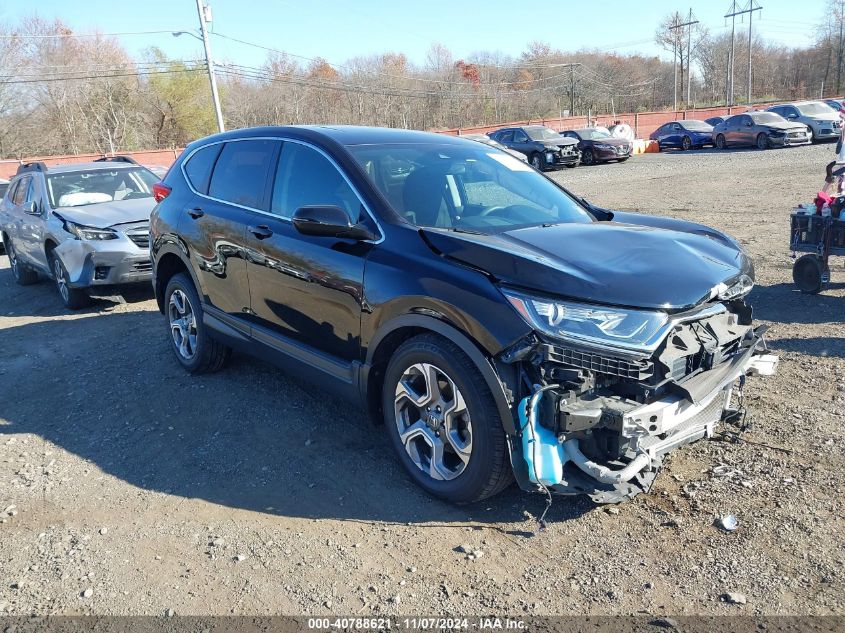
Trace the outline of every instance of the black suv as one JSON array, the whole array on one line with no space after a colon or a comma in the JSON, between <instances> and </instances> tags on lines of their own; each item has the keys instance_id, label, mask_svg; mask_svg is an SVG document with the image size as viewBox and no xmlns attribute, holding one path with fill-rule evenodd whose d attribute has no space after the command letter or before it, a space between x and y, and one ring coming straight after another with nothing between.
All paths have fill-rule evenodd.
<instances>
[{"instance_id":1,"label":"black suv","mask_svg":"<svg viewBox=\"0 0 845 633\"><path fill-rule=\"evenodd\" d=\"M581 159L581 153L578 146L578 140L562 136L561 134L543 125L529 125L516 127L502 128L487 135L510 149L524 153L533 167L541 171L559 168L564 166L572 168L577 166Z\"/></svg>"},{"instance_id":2,"label":"black suv","mask_svg":"<svg viewBox=\"0 0 845 633\"><path fill-rule=\"evenodd\" d=\"M515 477L524 489L590 495L597 501L617 501L648 489L666 452L709 434L730 405L732 384L747 373L774 371L775 358L763 355L764 344L743 298L753 284L752 263L734 240L716 231L690 222L608 211L588 204L508 153L467 140L419 132L353 127L272 127L239 130L193 142L154 190L158 204L150 221L155 293L178 361L192 373L220 370L235 348L266 358L363 403L376 421L382 422L409 476L431 493L456 502L471 502L497 493Z\"/></svg>"}]
</instances>

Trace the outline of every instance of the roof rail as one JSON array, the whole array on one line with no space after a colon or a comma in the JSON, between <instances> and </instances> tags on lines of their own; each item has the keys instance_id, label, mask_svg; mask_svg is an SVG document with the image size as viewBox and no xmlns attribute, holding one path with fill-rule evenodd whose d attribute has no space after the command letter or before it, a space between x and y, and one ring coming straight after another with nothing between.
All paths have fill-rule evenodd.
<instances>
[{"instance_id":1,"label":"roof rail","mask_svg":"<svg viewBox=\"0 0 845 633\"><path fill-rule=\"evenodd\" d=\"M16 175L26 172L33 171L37 171L46 172L48 169L47 165L41 161L34 161L27 163L21 163L16 171Z\"/></svg>"},{"instance_id":2,"label":"roof rail","mask_svg":"<svg viewBox=\"0 0 845 633\"><path fill-rule=\"evenodd\" d=\"M124 155L116 155L111 157L105 156L94 160L94 162L119 162L140 165L134 158Z\"/></svg>"}]
</instances>

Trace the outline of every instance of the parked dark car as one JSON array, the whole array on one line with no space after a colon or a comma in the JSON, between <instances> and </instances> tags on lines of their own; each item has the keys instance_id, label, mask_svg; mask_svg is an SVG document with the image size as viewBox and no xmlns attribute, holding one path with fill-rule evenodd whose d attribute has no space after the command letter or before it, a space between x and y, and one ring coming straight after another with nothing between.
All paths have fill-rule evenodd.
<instances>
[{"instance_id":1,"label":"parked dark car","mask_svg":"<svg viewBox=\"0 0 845 633\"><path fill-rule=\"evenodd\" d=\"M827 99L823 101L825 103L836 111L838 112L842 109L843 99Z\"/></svg>"},{"instance_id":2,"label":"parked dark car","mask_svg":"<svg viewBox=\"0 0 845 633\"><path fill-rule=\"evenodd\" d=\"M705 123L706 123L714 127L719 124L725 121L727 117L721 116L716 116L705 119Z\"/></svg>"},{"instance_id":3,"label":"parked dark car","mask_svg":"<svg viewBox=\"0 0 845 633\"><path fill-rule=\"evenodd\" d=\"M661 150L669 148L679 148L684 150L697 149L713 144L712 132L714 127L705 121L689 119L670 122L663 125L650 135L650 139L657 141Z\"/></svg>"},{"instance_id":4,"label":"parked dark car","mask_svg":"<svg viewBox=\"0 0 845 633\"><path fill-rule=\"evenodd\" d=\"M487 134L493 139L509 148L525 154L534 168L540 170L555 169L563 166L574 167L580 163L580 153L577 148L577 140L563 137L557 132L547 127L540 125L530 125L518 127L503 128Z\"/></svg>"},{"instance_id":5,"label":"parked dark car","mask_svg":"<svg viewBox=\"0 0 845 633\"><path fill-rule=\"evenodd\" d=\"M613 137L609 132L602 129L589 128L560 132L564 136L578 141L578 148L581 153L581 164L590 165L601 162L616 161L623 162L630 158L633 148L633 143L625 139Z\"/></svg>"},{"instance_id":6,"label":"parked dark car","mask_svg":"<svg viewBox=\"0 0 845 633\"><path fill-rule=\"evenodd\" d=\"M362 403L386 432L409 477L430 493L455 502L472 502L500 492L515 477L526 490L590 495L597 501L618 501L649 489L667 452L711 433L730 403L731 386L740 375L773 367L744 298L753 285L753 265L741 247L725 234L692 222L602 209L589 204L511 155L462 138L413 131L339 126L244 128L192 142L156 189L151 231L155 294L176 360L191 374L222 369L234 348L258 355ZM359 450L332 443L332 430L314 417L314 434L327 451ZM353 424L356 417L340 411L333 424ZM242 415L249 416L249 402L238 402Z\"/></svg>"},{"instance_id":7,"label":"parked dark car","mask_svg":"<svg viewBox=\"0 0 845 633\"><path fill-rule=\"evenodd\" d=\"M506 152L524 162L528 162L528 157L524 154L515 150L513 150L501 144L485 134L477 133L472 133L468 134L462 134L460 138L463 138L481 143L501 150Z\"/></svg>"},{"instance_id":8,"label":"parked dark car","mask_svg":"<svg viewBox=\"0 0 845 633\"><path fill-rule=\"evenodd\" d=\"M713 135L716 148L723 149L727 147L754 146L761 150L779 146L804 145L811 143L812 136L806 125L799 123L791 123L776 113L763 111L753 111L732 116L714 128Z\"/></svg>"}]
</instances>

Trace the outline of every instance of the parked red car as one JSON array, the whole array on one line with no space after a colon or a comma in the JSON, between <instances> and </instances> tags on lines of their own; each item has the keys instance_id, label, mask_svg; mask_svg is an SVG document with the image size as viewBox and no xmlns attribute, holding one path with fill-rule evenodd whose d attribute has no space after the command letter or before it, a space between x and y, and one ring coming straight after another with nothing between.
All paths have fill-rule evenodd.
<instances>
[{"instance_id":1,"label":"parked red car","mask_svg":"<svg viewBox=\"0 0 845 633\"><path fill-rule=\"evenodd\" d=\"M631 156L633 149L633 144L629 140L614 137L608 132L602 129L594 128L583 128L585 129L572 130L561 132L563 136L578 140L578 148L581 153L581 164L590 165L601 162L616 161L623 162Z\"/></svg>"}]
</instances>

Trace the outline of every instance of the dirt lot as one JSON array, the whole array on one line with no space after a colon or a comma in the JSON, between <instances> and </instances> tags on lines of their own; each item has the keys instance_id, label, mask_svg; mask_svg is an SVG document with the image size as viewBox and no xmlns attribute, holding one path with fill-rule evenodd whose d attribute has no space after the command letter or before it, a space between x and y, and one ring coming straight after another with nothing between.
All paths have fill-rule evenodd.
<instances>
[{"instance_id":1,"label":"dirt lot","mask_svg":"<svg viewBox=\"0 0 845 633\"><path fill-rule=\"evenodd\" d=\"M512 489L477 507L455 508L425 496L402 474L381 429L370 426L362 413L253 359L239 356L224 373L197 379L184 374L170 354L164 323L149 295L132 296L127 303L100 302L88 312L66 314L49 282L25 288L14 285L5 256L0 263L0 613L23 614L242 614L631 614L816 614L845 612L845 550L843 544L845 349L842 326L845 280L840 261L834 262L832 287L820 297L800 296L791 286L787 211L793 203L812 200L834 148L823 146L763 152L692 152L639 156L624 164L566 170L554 176L599 204L687 218L716 226L738 237L756 259L759 284L752 293L758 319L771 325L769 341L782 357L779 376L748 381L750 430L739 443L708 440L675 452L651 493L614 509L601 509L582 499L558 498L550 512L550 529L538 535L526 511L538 515L544 499ZM715 515L735 513L740 529L728 534L712 526ZM719 599L726 592L744 594L748 604L732 606ZM454 550L464 544L484 553L475 561Z\"/></svg>"}]
</instances>

